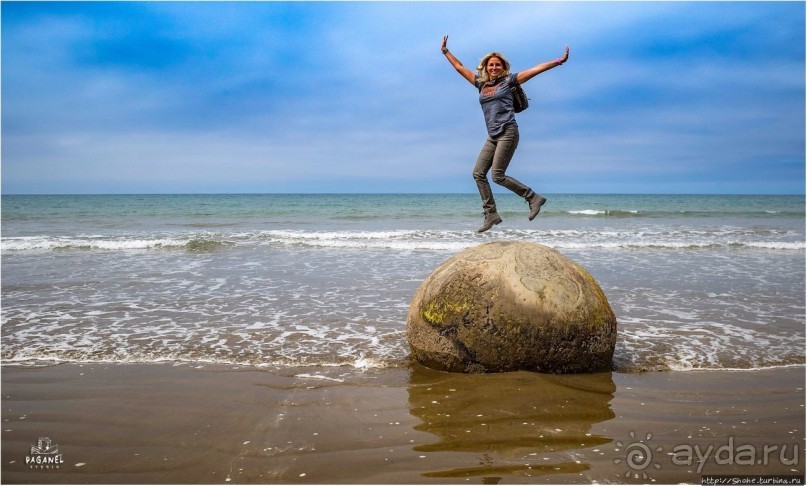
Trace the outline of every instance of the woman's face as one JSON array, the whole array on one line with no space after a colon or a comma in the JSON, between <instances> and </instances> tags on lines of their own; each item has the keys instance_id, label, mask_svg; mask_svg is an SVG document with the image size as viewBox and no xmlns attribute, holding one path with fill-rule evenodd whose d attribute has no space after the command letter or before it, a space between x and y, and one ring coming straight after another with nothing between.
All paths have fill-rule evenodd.
<instances>
[{"instance_id":1,"label":"woman's face","mask_svg":"<svg viewBox=\"0 0 807 486\"><path fill-rule=\"evenodd\" d=\"M495 78L501 75L504 69L503 61L497 57L492 57L487 61L486 69L488 73L491 78Z\"/></svg>"}]
</instances>

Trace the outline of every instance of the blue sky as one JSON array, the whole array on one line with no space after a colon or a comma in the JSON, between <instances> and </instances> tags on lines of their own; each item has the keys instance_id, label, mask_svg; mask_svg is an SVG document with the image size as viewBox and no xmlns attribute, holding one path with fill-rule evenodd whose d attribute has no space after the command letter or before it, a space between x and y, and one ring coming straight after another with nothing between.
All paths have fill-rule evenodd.
<instances>
[{"instance_id":1,"label":"blue sky","mask_svg":"<svg viewBox=\"0 0 807 486\"><path fill-rule=\"evenodd\" d=\"M805 4L801 2L585 2L300 2L54 3L2 2L2 192L8 193L476 192L470 172L486 135L476 90L454 71L439 51L442 36L448 34L450 50L470 69L490 50L503 52L517 71L560 56L566 44L572 49L569 62L524 84L532 106L518 116L522 141L508 172L544 193L805 193Z\"/></svg>"}]
</instances>

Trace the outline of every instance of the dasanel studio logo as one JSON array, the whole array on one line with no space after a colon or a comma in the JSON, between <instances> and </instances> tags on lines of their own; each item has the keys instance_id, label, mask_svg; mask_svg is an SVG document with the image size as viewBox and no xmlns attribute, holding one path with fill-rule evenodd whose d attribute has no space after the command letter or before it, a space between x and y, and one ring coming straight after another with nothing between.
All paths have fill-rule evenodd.
<instances>
[{"instance_id":1,"label":"dasanel studio logo","mask_svg":"<svg viewBox=\"0 0 807 486\"><path fill-rule=\"evenodd\" d=\"M49 437L40 437L35 445L31 445L30 454L25 457L26 464L32 469L58 469L64 461L61 453L60 454L58 445L53 443Z\"/></svg>"}]
</instances>

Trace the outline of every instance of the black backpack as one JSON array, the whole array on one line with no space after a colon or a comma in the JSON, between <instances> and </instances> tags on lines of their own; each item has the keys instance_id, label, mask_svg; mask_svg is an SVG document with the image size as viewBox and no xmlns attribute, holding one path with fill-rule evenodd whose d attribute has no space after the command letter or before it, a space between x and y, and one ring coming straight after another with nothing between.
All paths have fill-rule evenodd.
<instances>
[{"instance_id":1,"label":"black backpack","mask_svg":"<svg viewBox=\"0 0 807 486\"><path fill-rule=\"evenodd\" d=\"M519 113L523 111L529 107L529 99L520 84L511 88L513 99L513 107L515 113Z\"/></svg>"}]
</instances>

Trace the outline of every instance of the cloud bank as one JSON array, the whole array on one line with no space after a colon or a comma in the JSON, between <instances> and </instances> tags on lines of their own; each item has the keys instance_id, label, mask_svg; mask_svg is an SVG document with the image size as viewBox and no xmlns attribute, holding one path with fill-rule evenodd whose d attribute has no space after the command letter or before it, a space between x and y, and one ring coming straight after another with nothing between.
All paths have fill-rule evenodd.
<instances>
[{"instance_id":1,"label":"cloud bank","mask_svg":"<svg viewBox=\"0 0 807 486\"><path fill-rule=\"evenodd\" d=\"M506 53L516 71L557 57L568 44L572 54L568 64L536 77L525 85L532 106L518 117L522 138L510 172L543 192L706 193L805 193L805 5L799 2L749 3L524 3L269 2L77 3L3 2L2 7L2 185L3 193L303 192L474 192L470 171L486 135L475 89L455 73L439 51L442 36L448 34L451 51L469 68L492 49Z\"/></svg>"}]
</instances>

